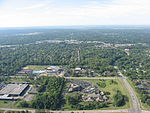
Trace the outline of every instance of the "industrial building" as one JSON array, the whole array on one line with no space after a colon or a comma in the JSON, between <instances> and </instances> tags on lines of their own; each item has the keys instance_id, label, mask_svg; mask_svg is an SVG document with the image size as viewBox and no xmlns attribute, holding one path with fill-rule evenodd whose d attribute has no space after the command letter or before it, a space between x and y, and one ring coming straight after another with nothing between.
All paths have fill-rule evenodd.
<instances>
[{"instance_id":1,"label":"industrial building","mask_svg":"<svg viewBox=\"0 0 150 113\"><path fill-rule=\"evenodd\" d=\"M0 100L6 100L9 99L7 100L13 99L20 96L23 96L29 88L29 85L27 84L20 84L14 83L16 84L8 84L0 90Z\"/></svg>"}]
</instances>

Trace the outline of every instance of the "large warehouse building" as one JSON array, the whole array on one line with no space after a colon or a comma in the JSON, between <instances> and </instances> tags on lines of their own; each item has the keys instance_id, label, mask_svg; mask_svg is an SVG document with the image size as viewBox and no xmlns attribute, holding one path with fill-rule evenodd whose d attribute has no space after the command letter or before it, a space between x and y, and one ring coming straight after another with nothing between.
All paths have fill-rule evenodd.
<instances>
[{"instance_id":1,"label":"large warehouse building","mask_svg":"<svg viewBox=\"0 0 150 113\"><path fill-rule=\"evenodd\" d=\"M28 89L29 89L29 85L27 84L7 84L4 88L0 90L0 99L2 100L3 99L7 99L7 97L9 97L8 99L10 99L10 97L13 97L23 96Z\"/></svg>"}]
</instances>

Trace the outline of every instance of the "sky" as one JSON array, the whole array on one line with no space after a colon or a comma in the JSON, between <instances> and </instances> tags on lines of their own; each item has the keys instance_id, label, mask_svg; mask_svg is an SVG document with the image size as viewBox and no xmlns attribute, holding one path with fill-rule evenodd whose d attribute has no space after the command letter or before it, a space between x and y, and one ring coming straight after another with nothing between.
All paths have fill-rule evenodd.
<instances>
[{"instance_id":1,"label":"sky","mask_svg":"<svg viewBox=\"0 0 150 113\"><path fill-rule=\"evenodd\" d=\"M19 27L40 26L64 26L83 25L150 25L150 0L0 0L0 27Z\"/></svg>"}]
</instances>

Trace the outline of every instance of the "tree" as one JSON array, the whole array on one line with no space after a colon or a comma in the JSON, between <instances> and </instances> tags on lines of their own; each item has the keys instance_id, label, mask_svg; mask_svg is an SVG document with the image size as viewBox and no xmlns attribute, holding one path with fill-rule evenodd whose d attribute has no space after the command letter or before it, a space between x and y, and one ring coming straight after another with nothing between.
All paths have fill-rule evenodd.
<instances>
[{"instance_id":1,"label":"tree","mask_svg":"<svg viewBox=\"0 0 150 113\"><path fill-rule=\"evenodd\" d=\"M72 93L74 94L69 94L65 96L66 102L68 105L74 105L78 104L81 100L81 94L77 93Z\"/></svg>"},{"instance_id":2,"label":"tree","mask_svg":"<svg viewBox=\"0 0 150 113\"><path fill-rule=\"evenodd\" d=\"M18 104L17 106L20 107L25 107L25 108L29 107L29 103L23 100L21 100Z\"/></svg>"},{"instance_id":3,"label":"tree","mask_svg":"<svg viewBox=\"0 0 150 113\"><path fill-rule=\"evenodd\" d=\"M126 103L127 99L127 97L123 95L122 95L121 91L117 90L115 95L113 96L114 100L113 105L116 107L122 106Z\"/></svg>"}]
</instances>

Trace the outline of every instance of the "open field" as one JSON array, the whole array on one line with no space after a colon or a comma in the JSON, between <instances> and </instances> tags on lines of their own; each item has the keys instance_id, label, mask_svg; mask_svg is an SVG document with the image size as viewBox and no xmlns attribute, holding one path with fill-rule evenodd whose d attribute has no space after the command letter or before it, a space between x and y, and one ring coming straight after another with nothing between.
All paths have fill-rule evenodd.
<instances>
[{"instance_id":1,"label":"open field","mask_svg":"<svg viewBox=\"0 0 150 113\"><path fill-rule=\"evenodd\" d=\"M11 82L26 82L27 80L27 78L25 77L17 78L19 77L16 77L12 78L8 81Z\"/></svg>"},{"instance_id":2,"label":"open field","mask_svg":"<svg viewBox=\"0 0 150 113\"><path fill-rule=\"evenodd\" d=\"M44 69L50 66L51 65L29 65L23 68L24 69L31 69L35 71L43 70Z\"/></svg>"},{"instance_id":3,"label":"open field","mask_svg":"<svg viewBox=\"0 0 150 113\"><path fill-rule=\"evenodd\" d=\"M0 101L0 107L7 107L8 106L8 102L6 101Z\"/></svg>"},{"instance_id":4,"label":"open field","mask_svg":"<svg viewBox=\"0 0 150 113\"><path fill-rule=\"evenodd\" d=\"M33 77L21 76L14 76L10 77L10 78L7 82L7 83L12 82L28 82L32 83L33 81Z\"/></svg>"},{"instance_id":5,"label":"open field","mask_svg":"<svg viewBox=\"0 0 150 113\"><path fill-rule=\"evenodd\" d=\"M0 101L0 107L4 107L5 109L5 107L8 108L13 108L14 107L15 101Z\"/></svg>"}]
</instances>

